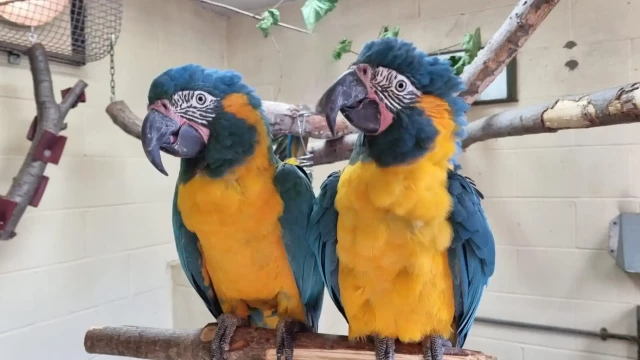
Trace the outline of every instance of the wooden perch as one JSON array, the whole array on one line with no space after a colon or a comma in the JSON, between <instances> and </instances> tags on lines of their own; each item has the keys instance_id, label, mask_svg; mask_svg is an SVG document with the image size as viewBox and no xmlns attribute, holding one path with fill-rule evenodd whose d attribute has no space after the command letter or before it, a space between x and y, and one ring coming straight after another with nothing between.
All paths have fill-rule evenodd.
<instances>
[{"instance_id":1,"label":"wooden perch","mask_svg":"<svg viewBox=\"0 0 640 360\"><path fill-rule=\"evenodd\" d=\"M466 89L460 94L468 104L472 104L475 100L495 79L509 63L560 0L520 0L506 20L482 50L478 54L472 63L465 67L461 76Z\"/></svg>"},{"instance_id":2,"label":"wooden perch","mask_svg":"<svg viewBox=\"0 0 640 360\"><path fill-rule=\"evenodd\" d=\"M273 136L288 134L319 139L327 139L338 138L350 134L356 133L358 131L353 127L340 115L336 125L336 136L331 135L326 125L324 116L319 115L312 113L308 107L268 101L262 101L264 111ZM124 101L117 101L110 103L105 110L115 124L128 134L140 139L140 135L142 120L135 114L131 110Z\"/></svg>"},{"instance_id":3,"label":"wooden perch","mask_svg":"<svg viewBox=\"0 0 640 360\"><path fill-rule=\"evenodd\" d=\"M46 51L42 44L35 43L26 52L29 59L33 80L37 114L27 135L27 139L32 141L24 161L8 192L5 197L0 196L0 240L7 240L12 238L16 235L15 230L21 218L29 205L37 206L44 191L48 180L44 173L48 163L57 164L60 159L66 140L64 136L58 135L66 126L64 120L69 111L78 103L88 85L84 81L80 80L68 91L60 104L56 103L53 88L53 84Z\"/></svg>"},{"instance_id":4,"label":"wooden perch","mask_svg":"<svg viewBox=\"0 0 640 360\"><path fill-rule=\"evenodd\" d=\"M132 357L141 359L162 360L203 360L210 359L210 344L215 334L216 324L209 324L202 329L192 330L177 330L126 326L114 327L92 328L86 332L84 343L85 349L88 353ZM298 333L296 339L294 357L300 360L375 359L374 346L369 342L353 342L348 340L346 336L308 333ZM234 333L228 354L228 360L241 360L276 359L275 342L275 330L240 327ZM396 343L396 360L422 360L422 348L420 344L408 344ZM445 348L444 360L497 360L492 356L488 356L476 351L463 350L464 355L447 355L449 349Z\"/></svg>"},{"instance_id":5,"label":"wooden perch","mask_svg":"<svg viewBox=\"0 0 640 360\"><path fill-rule=\"evenodd\" d=\"M640 122L640 83L632 83L623 86L609 89L586 95L564 97L545 105L539 105L503 112L474 121L467 126L469 137L463 141L463 147L465 148L477 142L498 138L555 132L566 129L577 129L635 123Z\"/></svg>"}]
</instances>

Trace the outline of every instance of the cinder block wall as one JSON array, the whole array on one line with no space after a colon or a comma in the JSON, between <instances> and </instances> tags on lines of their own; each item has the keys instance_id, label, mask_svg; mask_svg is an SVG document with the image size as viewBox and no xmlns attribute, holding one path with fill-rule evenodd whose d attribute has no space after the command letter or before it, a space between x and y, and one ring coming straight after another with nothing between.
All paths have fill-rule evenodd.
<instances>
[{"instance_id":1,"label":"cinder block wall","mask_svg":"<svg viewBox=\"0 0 640 360\"><path fill-rule=\"evenodd\" d=\"M167 178L155 171L145 158L139 143L113 125L104 110L109 101L109 57L81 68L52 63L53 81L59 101L59 90L73 85L79 77L88 82L87 101L71 111L68 117L67 146L59 166L49 166L46 171L51 180L40 207L30 208L17 230L18 236L9 242L0 241L0 358L10 360L66 359L71 360L93 358L83 350L83 335L88 327L101 324L135 324L164 327L172 326L170 277L167 262L176 258L170 221L170 205L178 162L167 157L165 161L171 176ZM217 67L224 66L226 19L202 10L195 2L180 0L125 0L123 27L116 48L116 77L117 97L126 101L138 115L144 115L148 86L153 78L168 67L191 61ZM30 144L24 137L35 113L32 81L26 57L19 66L7 64L3 52L0 64L0 194L7 191Z\"/></svg>"},{"instance_id":2,"label":"cinder block wall","mask_svg":"<svg viewBox=\"0 0 640 360\"><path fill-rule=\"evenodd\" d=\"M474 145L464 155L464 173L474 178L486 196L484 203L498 243L498 265L479 312L481 316L595 330L605 327L614 332L635 334L635 305L640 303L640 278L626 275L617 268L605 250L608 221L620 211L639 211L640 189L640 126L632 125L590 130L564 131L556 134L507 139ZM280 101L313 105L321 93L349 64L354 55L346 55L342 61L333 62L330 55L337 42L345 36L353 39L356 52L368 40L375 38L382 25L400 25L400 37L413 41L424 50L433 51L460 42L464 33L480 26L485 42L496 31L513 8L516 0L393 0L343 0L310 36L279 28L272 30L282 54L256 29L254 20L241 16L230 18L227 39L228 66L242 72L247 82L256 87L263 99ZM637 22L640 2L632 0L563 0L518 55L518 103L492 106L475 106L469 113L470 120L502 110L549 101L559 96L599 90L640 80L640 27ZM491 353L505 360L597 360L635 358L636 347L628 343L492 326L477 323L466 346ZM321 321L322 332L346 333L346 326L327 298L325 314ZM283 6L281 21L303 27L299 2ZM329 173L344 166L344 162L314 168L315 189ZM572 58L580 64L571 72L563 64ZM578 45L570 50L562 47L570 39ZM280 56L284 73L280 82Z\"/></svg>"}]
</instances>

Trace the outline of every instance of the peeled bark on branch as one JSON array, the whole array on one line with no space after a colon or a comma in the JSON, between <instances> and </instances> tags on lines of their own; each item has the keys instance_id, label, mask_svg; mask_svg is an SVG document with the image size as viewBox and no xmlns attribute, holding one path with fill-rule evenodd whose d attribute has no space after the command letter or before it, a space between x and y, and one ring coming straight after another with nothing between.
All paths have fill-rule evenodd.
<instances>
[{"instance_id":1,"label":"peeled bark on branch","mask_svg":"<svg viewBox=\"0 0 640 360\"><path fill-rule=\"evenodd\" d=\"M640 83L632 83L623 86L604 90L589 95L571 96L563 97L551 103L507 111L471 122L467 128L469 137L463 141L463 147L467 147L477 142L498 138L555 132L567 129L577 129L635 123L640 123Z\"/></svg>"},{"instance_id":2,"label":"peeled bark on branch","mask_svg":"<svg viewBox=\"0 0 640 360\"><path fill-rule=\"evenodd\" d=\"M190 330L177 330L126 326L114 327L92 328L86 332L84 343L85 349L88 353L132 357L141 359L162 360L203 360L210 359L210 344L215 332L216 324L209 324L202 329ZM303 360L374 359L374 345L369 342L351 342L344 336L308 333L298 333L296 339L294 355L295 359ZM243 360L276 359L275 340L275 330L240 327L234 333L230 347L228 360ZM396 343L396 356L398 360L422 359L422 348L420 344L408 344ZM445 360L496 360L495 357L469 350L462 350L463 355L447 355L452 350L445 348Z\"/></svg>"},{"instance_id":3,"label":"peeled bark on branch","mask_svg":"<svg viewBox=\"0 0 640 360\"><path fill-rule=\"evenodd\" d=\"M36 43L26 51L30 64L34 87L34 93L37 109L37 115L35 119L36 126L31 145L23 163L2 204L15 203L15 207L7 219L0 219L0 228L5 229L0 232L0 240L7 240L12 238L16 235L15 230L21 218L36 194L40 189L40 196L44 188L39 189L47 163L35 158L39 146L47 131L49 139L55 138L66 126L64 120L69 111L79 100L88 84L80 79L66 95L60 104L55 101L52 78L46 51L42 44ZM45 150L45 157L50 156L51 151Z\"/></svg>"},{"instance_id":4,"label":"peeled bark on branch","mask_svg":"<svg viewBox=\"0 0 640 360\"><path fill-rule=\"evenodd\" d=\"M263 101L263 110L267 118L273 136L277 136L285 134L320 139L328 139L337 138L357 132L341 115L338 118L335 135L331 135L327 127L324 116L315 114L310 111L308 107L268 101ZM140 135L142 120L135 114L131 110L124 101L116 101L109 104L105 110L115 124L128 134L140 139Z\"/></svg>"},{"instance_id":5,"label":"peeled bark on branch","mask_svg":"<svg viewBox=\"0 0 640 360\"><path fill-rule=\"evenodd\" d=\"M460 94L468 104L472 104L475 100L495 79L504 69L517 53L560 0L520 0L506 20L483 49L478 54L472 63L465 67L461 77L466 89Z\"/></svg>"}]
</instances>

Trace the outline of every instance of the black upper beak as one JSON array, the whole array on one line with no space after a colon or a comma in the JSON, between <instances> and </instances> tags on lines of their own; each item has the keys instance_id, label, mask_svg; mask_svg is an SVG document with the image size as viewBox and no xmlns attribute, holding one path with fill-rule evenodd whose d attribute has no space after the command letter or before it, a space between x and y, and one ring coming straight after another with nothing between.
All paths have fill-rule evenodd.
<instances>
[{"instance_id":1,"label":"black upper beak","mask_svg":"<svg viewBox=\"0 0 640 360\"><path fill-rule=\"evenodd\" d=\"M316 106L316 112L324 115L328 126L333 136L334 135L338 112L342 112L346 119L357 129L367 134L376 134L380 126L380 114L376 100L368 98L368 89L357 73L356 69L352 68L343 74L321 97Z\"/></svg>"},{"instance_id":2,"label":"black upper beak","mask_svg":"<svg viewBox=\"0 0 640 360\"><path fill-rule=\"evenodd\" d=\"M316 112L325 116L326 122L333 136L335 133L335 128L337 120L337 114L345 107L356 106L366 98L368 91L365 85L359 77L357 73L353 68L346 72L331 85L320 98L316 106Z\"/></svg>"},{"instance_id":3,"label":"black upper beak","mask_svg":"<svg viewBox=\"0 0 640 360\"><path fill-rule=\"evenodd\" d=\"M181 126L178 122L156 110L153 109L148 112L143 121L141 131L142 143L145 154L154 167L164 175L168 175L162 163L160 152L161 150L171 155L183 158L189 158L197 156L205 147L206 143L202 137L193 127L186 125Z\"/></svg>"}]
</instances>

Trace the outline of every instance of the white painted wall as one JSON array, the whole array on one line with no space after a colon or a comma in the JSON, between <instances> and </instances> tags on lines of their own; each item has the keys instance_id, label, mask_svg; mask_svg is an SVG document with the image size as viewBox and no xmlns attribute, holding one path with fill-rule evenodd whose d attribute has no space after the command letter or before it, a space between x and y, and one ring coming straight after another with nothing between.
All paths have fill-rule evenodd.
<instances>
[{"instance_id":1,"label":"white painted wall","mask_svg":"<svg viewBox=\"0 0 640 360\"><path fill-rule=\"evenodd\" d=\"M172 326L170 277L167 262L176 258L171 227L170 205L178 162L172 159L166 158L171 176L166 178L155 171L145 158L139 143L112 124L104 110L109 101L109 57L81 68L52 63L55 93L74 84L79 77L88 82L87 101L71 111L68 117L67 145L59 166L48 165L49 186L38 208L30 208L17 229L18 237L0 244L0 360L76 360L93 358L83 348L84 333L91 326L113 324L134 324L164 327ZM205 11L193 2L180 0L125 0L123 27L116 49L116 84L118 97L125 100L140 115L144 114L148 87L152 79L168 67L192 61L209 66L224 66L225 56L226 18ZM0 67L0 193L5 193L17 171L30 144L24 137L35 112L32 81L26 57L19 66L6 64L4 52Z\"/></svg>"}]
</instances>

